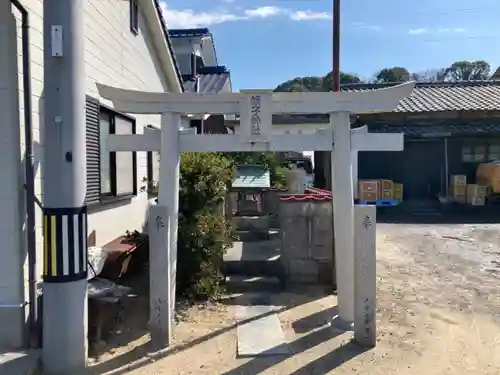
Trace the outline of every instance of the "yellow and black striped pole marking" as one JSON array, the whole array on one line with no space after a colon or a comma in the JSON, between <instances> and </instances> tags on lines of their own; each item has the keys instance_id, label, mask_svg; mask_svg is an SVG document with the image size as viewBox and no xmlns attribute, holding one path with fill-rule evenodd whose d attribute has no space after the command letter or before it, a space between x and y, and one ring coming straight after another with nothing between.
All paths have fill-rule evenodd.
<instances>
[{"instance_id":1,"label":"yellow and black striped pole marking","mask_svg":"<svg viewBox=\"0 0 500 375\"><path fill-rule=\"evenodd\" d=\"M87 262L88 258L87 247L87 214L86 207L80 207L78 208L44 208L44 263L43 278L45 282L61 283L75 281L87 278Z\"/></svg>"}]
</instances>

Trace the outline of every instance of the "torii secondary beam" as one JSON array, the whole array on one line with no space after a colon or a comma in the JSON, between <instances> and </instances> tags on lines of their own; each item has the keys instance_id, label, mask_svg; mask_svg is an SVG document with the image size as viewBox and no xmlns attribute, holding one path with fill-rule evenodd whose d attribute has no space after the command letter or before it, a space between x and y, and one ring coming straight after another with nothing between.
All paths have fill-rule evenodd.
<instances>
[{"instance_id":1,"label":"torii secondary beam","mask_svg":"<svg viewBox=\"0 0 500 375\"><path fill-rule=\"evenodd\" d=\"M324 131L313 134L306 134L302 135L294 134L270 135L268 141L256 142L241 142L237 135L232 134L228 135L211 134L207 135L200 135L186 134L179 131L180 152L223 152L244 151L253 152L276 151L332 151L331 133ZM145 129L144 134L130 135L107 135L107 144L108 151L160 151L161 140L158 136L158 130ZM381 134L377 133L354 134L351 137L352 149L359 151L401 151L403 147L403 139L402 134L396 133Z\"/></svg>"}]
</instances>

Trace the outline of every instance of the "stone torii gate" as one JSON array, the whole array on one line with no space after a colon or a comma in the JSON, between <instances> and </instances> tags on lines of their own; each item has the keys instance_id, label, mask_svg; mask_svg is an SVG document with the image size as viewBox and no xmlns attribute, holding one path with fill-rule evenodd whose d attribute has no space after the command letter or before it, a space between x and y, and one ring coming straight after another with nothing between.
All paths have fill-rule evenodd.
<instances>
[{"instance_id":1,"label":"stone torii gate","mask_svg":"<svg viewBox=\"0 0 500 375\"><path fill-rule=\"evenodd\" d=\"M387 150L387 144L402 145L402 134L363 134L350 131L350 114L394 111L400 101L413 92L414 82L409 83L371 91L328 93L275 93L249 90L244 93L199 94L193 93L159 93L128 90L97 84L100 96L111 101L116 110L132 114L161 114L161 135L151 131L138 135L109 135L107 141L108 151L161 151L160 163L158 205L152 207L149 218L150 250L150 327L152 340L163 346L171 344L171 328L175 303L175 280L177 256L177 241L180 152L226 152L243 151L252 152L275 151L332 151L332 183L334 212L336 260L339 312L339 324L350 327L354 319L354 213L351 150ZM240 132L236 134L213 134L195 135L181 132L181 114L240 114ZM272 134L272 113L308 114L330 114L330 128L311 134Z\"/></svg>"}]
</instances>

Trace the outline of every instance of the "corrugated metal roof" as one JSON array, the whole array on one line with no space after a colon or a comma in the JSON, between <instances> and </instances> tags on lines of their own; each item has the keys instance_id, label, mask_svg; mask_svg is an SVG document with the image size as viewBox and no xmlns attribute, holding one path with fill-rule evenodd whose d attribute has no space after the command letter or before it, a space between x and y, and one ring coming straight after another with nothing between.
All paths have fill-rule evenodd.
<instances>
[{"instance_id":1,"label":"corrugated metal roof","mask_svg":"<svg viewBox=\"0 0 500 375\"><path fill-rule=\"evenodd\" d=\"M170 28L169 33L172 38L193 37L199 37L212 36L208 28L192 28L190 29L171 29Z\"/></svg>"},{"instance_id":2,"label":"corrugated metal roof","mask_svg":"<svg viewBox=\"0 0 500 375\"><path fill-rule=\"evenodd\" d=\"M229 78L229 72L224 72L216 73L206 73L198 74L197 79L186 79L183 84L185 93L186 92L213 93L217 93L221 91ZM196 87L198 84L198 92Z\"/></svg>"},{"instance_id":3,"label":"corrugated metal roof","mask_svg":"<svg viewBox=\"0 0 500 375\"><path fill-rule=\"evenodd\" d=\"M237 167L236 173L236 177L232 184L233 188L270 188L270 172L262 166L256 165L242 165Z\"/></svg>"}]
</instances>

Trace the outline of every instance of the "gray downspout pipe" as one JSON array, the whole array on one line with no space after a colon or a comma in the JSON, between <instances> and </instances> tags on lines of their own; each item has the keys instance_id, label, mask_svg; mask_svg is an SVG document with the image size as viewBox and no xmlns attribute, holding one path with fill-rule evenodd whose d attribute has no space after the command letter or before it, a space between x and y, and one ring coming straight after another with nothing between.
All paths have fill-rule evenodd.
<instances>
[{"instance_id":1,"label":"gray downspout pipe","mask_svg":"<svg viewBox=\"0 0 500 375\"><path fill-rule=\"evenodd\" d=\"M25 178L26 200L26 233L28 260L29 313L28 322L30 335L29 340L30 346L38 346L40 336L38 330L37 289L36 266L36 233L35 210L34 159L32 129L32 99L31 82L30 53L29 49L30 43L30 32L29 13L25 7L17 0L11 0L11 3L18 9L22 16L21 22L22 26L22 46L23 86L24 112L25 160Z\"/></svg>"}]
</instances>

